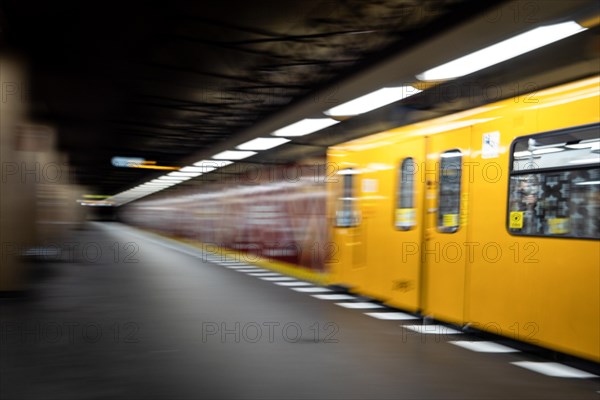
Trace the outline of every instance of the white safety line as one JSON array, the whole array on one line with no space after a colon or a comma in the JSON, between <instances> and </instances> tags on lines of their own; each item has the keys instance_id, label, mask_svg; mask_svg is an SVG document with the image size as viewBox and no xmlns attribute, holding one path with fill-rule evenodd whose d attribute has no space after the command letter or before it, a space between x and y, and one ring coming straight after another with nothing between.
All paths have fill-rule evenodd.
<instances>
[{"instance_id":1,"label":"white safety line","mask_svg":"<svg viewBox=\"0 0 600 400\"><path fill-rule=\"evenodd\" d=\"M313 284L308 282L298 281L294 281L290 282L274 282L276 285L283 286L291 287L296 286L312 286Z\"/></svg>"},{"instance_id":2,"label":"white safety line","mask_svg":"<svg viewBox=\"0 0 600 400\"><path fill-rule=\"evenodd\" d=\"M302 288L290 288L293 290L298 292L309 293L320 293L331 292L331 290L326 288L320 287L306 287Z\"/></svg>"},{"instance_id":3,"label":"white safety line","mask_svg":"<svg viewBox=\"0 0 600 400\"><path fill-rule=\"evenodd\" d=\"M314 287L312 283L294 280L295 278L283 276L265 269L257 268L236 260L230 260L212 256L208 256L200 250L196 250L190 246L190 250L182 247L187 245L177 242L172 245L163 242L172 239L164 238L160 241L131 231L127 233L150 242L200 259L205 262L210 262L240 272L246 272L267 281L271 281L277 285L290 287L294 291L306 293L326 293L332 290L321 287ZM553 362L516 361L511 364L542 374L553 377L585 379L590 378L598 378L598 376L569 366ZM520 352L517 350L491 341L450 341L451 344L477 352L496 353L503 353ZM457 335L463 333L443 325L435 325L401 325L401 327L423 334L442 335ZM410 320L419 318L409 314L398 312L375 312L364 314L382 320ZM370 309L385 308L381 305L367 302L351 302L347 303L334 303L339 306L350 309ZM355 300L355 297L342 294L316 294L310 296L323 300Z\"/></svg>"},{"instance_id":4,"label":"white safety line","mask_svg":"<svg viewBox=\"0 0 600 400\"><path fill-rule=\"evenodd\" d=\"M549 376L567 378L597 378L598 376L572 367L554 362L541 362L521 361L516 362L511 362L511 364L542 374Z\"/></svg>"},{"instance_id":5,"label":"white safety line","mask_svg":"<svg viewBox=\"0 0 600 400\"><path fill-rule=\"evenodd\" d=\"M288 281L295 280L295 278L282 276L280 277L261 277L260 279L268 281Z\"/></svg>"},{"instance_id":6,"label":"white safety line","mask_svg":"<svg viewBox=\"0 0 600 400\"><path fill-rule=\"evenodd\" d=\"M438 325L432 324L430 325L405 325L401 327L420 333L427 334L437 335L458 334L462 334L462 332L442 325Z\"/></svg>"},{"instance_id":7,"label":"white safety line","mask_svg":"<svg viewBox=\"0 0 600 400\"><path fill-rule=\"evenodd\" d=\"M265 272L268 270L257 268L250 268L246 267L246 268L239 269L235 269L235 271L240 272L248 273L257 272Z\"/></svg>"},{"instance_id":8,"label":"white safety line","mask_svg":"<svg viewBox=\"0 0 600 400\"><path fill-rule=\"evenodd\" d=\"M313 297L322 300L354 300L357 299L353 296L348 295L344 294L316 294L314 295L310 295Z\"/></svg>"},{"instance_id":9,"label":"white safety line","mask_svg":"<svg viewBox=\"0 0 600 400\"><path fill-rule=\"evenodd\" d=\"M490 341L450 341L449 343L469 350L477 352L492 353L510 353L519 352L519 350Z\"/></svg>"},{"instance_id":10,"label":"white safety line","mask_svg":"<svg viewBox=\"0 0 600 400\"><path fill-rule=\"evenodd\" d=\"M384 308L384 306L375 303L365 302L357 302L353 303L334 303L337 305L345 308L352 309L373 309Z\"/></svg>"},{"instance_id":11,"label":"white safety line","mask_svg":"<svg viewBox=\"0 0 600 400\"><path fill-rule=\"evenodd\" d=\"M269 272L265 273L262 272L258 273L248 273L249 276L263 277L268 276L282 276L281 274L273 272Z\"/></svg>"},{"instance_id":12,"label":"white safety line","mask_svg":"<svg viewBox=\"0 0 600 400\"><path fill-rule=\"evenodd\" d=\"M371 313L365 313L365 315L382 320L410 320L421 319L418 317L413 315L400 312L373 312Z\"/></svg>"}]
</instances>

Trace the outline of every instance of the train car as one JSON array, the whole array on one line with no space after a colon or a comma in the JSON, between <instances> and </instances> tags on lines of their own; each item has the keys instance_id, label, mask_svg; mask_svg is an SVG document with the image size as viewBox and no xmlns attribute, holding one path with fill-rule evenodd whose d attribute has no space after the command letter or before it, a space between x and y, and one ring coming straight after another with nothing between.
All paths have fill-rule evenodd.
<instances>
[{"instance_id":1,"label":"train car","mask_svg":"<svg viewBox=\"0 0 600 400\"><path fill-rule=\"evenodd\" d=\"M600 362L600 122L599 76L585 79L447 116L365 137L332 147L328 151L328 212L331 239L337 250L328 263L331 282L350 287L352 291L376 298L392 306L430 316L438 320L476 328Z\"/></svg>"},{"instance_id":2,"label":"train car","mask_svg":"<svg viewBox=\"0 0 600 400\"><path fill-rule=\"evenodd\" d=\"M136 202L126 207L122 215L126 222L167 235L190 240L216 252L224 249L237 252L244 261L261 263L293 273L299 273L301 277L323 280L326 254L326 193L324 183L324 170L325 160L321 158L288 165L258 167L241 174L226 174L217 177L215 182L197 182L180 191L155 198Z\"/></svg>"}]
</instances>

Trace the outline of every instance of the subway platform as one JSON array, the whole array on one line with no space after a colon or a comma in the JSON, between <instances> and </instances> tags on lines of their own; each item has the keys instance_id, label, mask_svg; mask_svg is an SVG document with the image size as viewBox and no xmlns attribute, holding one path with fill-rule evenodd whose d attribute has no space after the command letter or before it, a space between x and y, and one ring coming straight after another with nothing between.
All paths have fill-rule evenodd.
<instances>
[{"instance_id":1,"label":"subway platform","mask_svg":"<svg viewBox=\"0 0 600 400\"><path fill-rule=\"evenodd\" d=\"M465 332L389 308L375 302L331 288L325 288L246 263L206 254L194 247L117 223L93 222L73 236L69 246L57 246L58 252L36 257L46 259L31 265L37 276L26 297L0 300L0 398L5 399L215 399L600 399L600 378L592 373Z\"/></svg>"}]
</instances>

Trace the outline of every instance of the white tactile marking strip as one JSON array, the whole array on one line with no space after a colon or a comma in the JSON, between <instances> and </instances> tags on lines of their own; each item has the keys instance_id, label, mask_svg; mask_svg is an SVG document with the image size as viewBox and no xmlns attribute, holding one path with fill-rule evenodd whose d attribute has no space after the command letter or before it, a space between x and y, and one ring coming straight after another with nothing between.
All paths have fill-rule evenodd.
<instances>
[{"instance_id":1,"label":"white tactile marking strip","mask_svg":"<svg viewBox=\"0 0 600 400\"><path fill-rule=\"evenodd\" d=\"M345 308L352 309L373 309L384 308L384 306L378 304L367 302L357 302L353 303L334 303L337 305Z\"/></svg>"},{"instance_id":2,"label":"white tactile marking strip","mask_svg":"<svg viewBox=\"0 0 600 400\"><path fill-rule=\"evenodd\" d=\"M460 347L473 351L477 352L492 353L510 353L519 352L519 350L490 341L450 341L449 343L453 344Z\"/></svg>"},{"instance_id":3,"label":"white tactile marking strip","mask_svg":"<svg viewBox=\"0 0 600 400\"><path fill-rule=\"evenodd\" d=\"M372 313L365 313L366 315L382 320L411 320L420 319L419 317L412 315L400 312L374 312Z\"/></svg>"},{"instance_id":4,"label":"white tactile marking strip","mask_svg":"<svg viewBox=\"0 0 600 400\"><path fill-rule=\"evenodd\" d=\"M252 276L260 277L271 276L282 276L282 275L278 273L271 272L263 273L265 272L262 272L258 273L250 273L247 275Z\"/></svg>"},{"instance_id":5,"label":"white tactile marking strip","mask_svg":"<svg viewBox=\"0 0 600 400\"><path fill-rule=\"evenodd\" d=\"M310 295L313 297L322 300L353 300L357 299L353 296L342 294L318 294L314 295Z\"/></svg>"},{"instance_id":6,"label":"white tactile marking strip","mask_svg":"<svg viewBox=\"0 0 600 400\"><path fill-rule=\"evenodd\" d=\"M309 293L322 293L331 292L331 290L326 288L320 287L307 287L303 288L293 288L291 289L298 292Z\"/></svg>"},{"instance_id":7,"label":"white tactile marking strip","mask_svg":"<svg viewBox=\"0 0 600 400\"><path fill-rule=\"evenodd\" d=\"M535 372L554 377L586 379L591 378L598 378L598 376L578 369L554 362L542 362L519 361L510 363ZM220 258L208 257L201 253L193 252L156 240L136 234L131 234L167 248L202 259L202 261L209 261L214 263L231 269L244 268L252 268L252 266L238 261L224 261ZM508 349L512 352L517 350L492 342L451 341L452 344L475 351L484 352L509 352L507 351L497 351L503 348ZM400 326L423 334L462 334L462 332L456 330L442 325L420 325L404 326ZM291 289L299 292L314 293L331 291L329 289L318 287L314 287L312 283L297 281L291 282L274 282L275 284L283 286L310 286L312 287L297 288L291 287ZM384 307L373 303L334 303L340 306L347 308L382 308ZM391 316L405 313L366 313L365 314L378 319L397 319ZM269 278L260 278L266 280ZM600 390L596 392L600 394Z\"/></svg>"},{"instance_id":8,"label":"white tactile marking strip","mask_svg":"<svg viewBox=\"0 0 600 400\"><path fill-rule=\"evenodd\" d=\"M274 282L276 285L283 286L291 287L296 286L312 286L313 284L308 282L298 281L294 281L290 282Z\"/></svg>"},{"instance_id":9,"label":"white tactile marking strip","mask_svg":"<svg viewBox=\"0 0 600 400\"><path fill-rule=\"evenodd\" d=\"M260 278L260 279L268 281L288 281L295 280L295 278L282 276L280 277L264 277Z\"/></svg>"},{"instance_id":10,"label":"white tactile marking strip","mask_svg":"<svg viewBox=\"0 0 600 400\"><path fill-rule=\"evenodd\" d=\"M250 273L251 272L267 272L267 270L259 268L247 268L243 269L234 269L238 272Z\"/></svg>"},{"instance_id":11,"label":"white tactile marking strip","mask_svg":"<svg viewBox=\"0 0 600 400\"><path fill-rule=\"evenodd\" d=\"M558 363L552 362L541 362L521 361L516 362L511 362L511 364L539 373L549 376L565 378L597 378L598 376L575 368Z\"/></svg>"},{"instance_id":12,"label":"white tactile marking strip","mask_svg":"<svg viewBox=\"0 0 600 400\"><path fill-rule=\"evenodd\" d=\"M525 369L549 376L563 378L576 378L581 379L598 378L598 376L569 366L553 362L516 361L510 363ZM239 268L247 268L253 266L235 261L220 262L211 257L206 257L202 254L185 250L141 235L134 234L134 235L168 248L202 259L202 261L210 261L232 269ZM508 352L506 351L498 351L498 349L505 348L515 351L517 351L493 342L450 341L452 344L475 351L486 352L492 352L490 349L495 349L493 352ZM416 332L427 334L461 334L462 332L456 330L442 325L418 325L402 326L403 328L407 328ZM298 292L317 293L316 290L323 291L330 291L329 289L317 287L312 287L312 284L307 282L296 281L294 282L274 282L275 284L283 286L311 286L303 288L290 288ZM405 314L403 313L393 313L365 313L373 318L386 319L396 319L391 317L392 314ZM359 304L357 303L335 303L343 307L348 304ZM319 295L311 295L314 297Z\"/></svg>"},{"instance_id":13,"label":"white tactile marking strip","mask_svg":"<svg viewBox=\"0 0 600 400\"><path fill-rule=\"evenodd\" d=\"M432 325L405 325L401 327L420 333L425 334L447 335L445 334L463 334L460 331L441 325L430 324Z\"/></svg>"}]
</instances>

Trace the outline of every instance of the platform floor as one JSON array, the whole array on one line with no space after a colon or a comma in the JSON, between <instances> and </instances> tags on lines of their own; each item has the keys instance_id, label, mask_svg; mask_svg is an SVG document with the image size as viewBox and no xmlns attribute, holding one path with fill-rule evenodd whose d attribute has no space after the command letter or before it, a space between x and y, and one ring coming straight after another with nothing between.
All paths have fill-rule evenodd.
<instances>
[{"instance_id":1,"label":"platform floor","mask_svg":"<svg viewBox=\"0 0 600 400\"><path fill-rule=\"evenodd\" d=\"M0 399L192 399L205 398L240 399L600 399L600 379L563 365L436 325L423 325L423 321L358 297L328 291L266 271L258 271L246 263L211 261L200 250L117 223L90 223L71 240L72 251L47 256L48 261L35 266L45 274L37 278L27 299L0 299ZM524 367L543 368L543 374ZM545 374L565 374L573 377L558 377Z\"/></svg>"}]
</instances>

